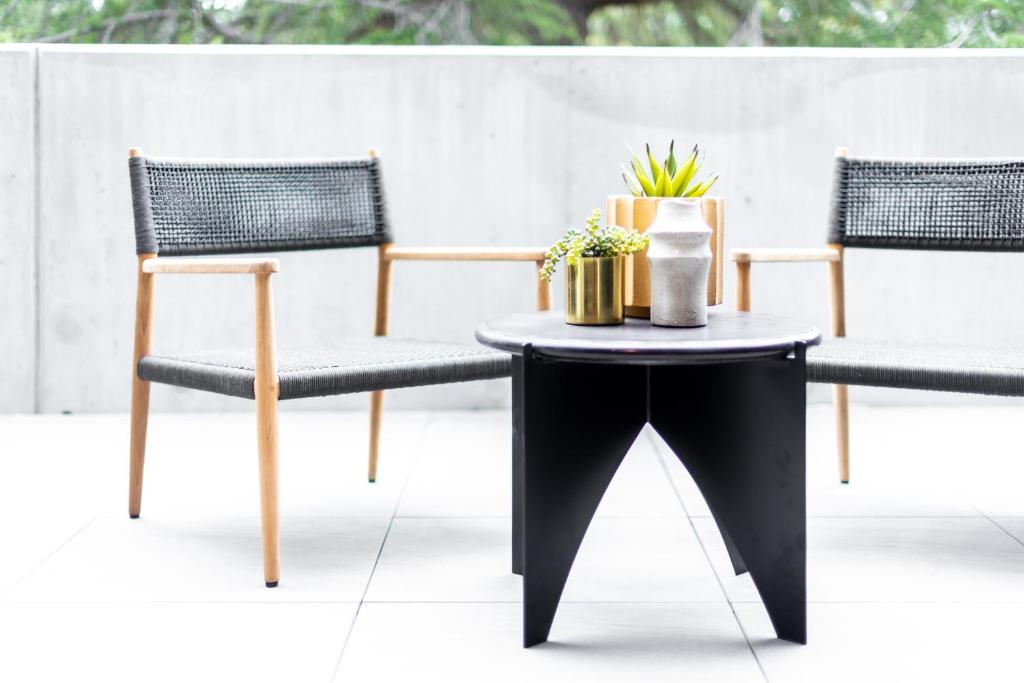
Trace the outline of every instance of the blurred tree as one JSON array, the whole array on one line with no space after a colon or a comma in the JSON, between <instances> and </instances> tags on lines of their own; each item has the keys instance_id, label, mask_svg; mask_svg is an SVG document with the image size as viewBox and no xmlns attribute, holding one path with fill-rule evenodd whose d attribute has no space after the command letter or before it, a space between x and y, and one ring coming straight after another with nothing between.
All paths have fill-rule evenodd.
<instances>
[{"instance_id":1,"label":"blurred tree","mask_svg":"<svg viewBox=\"0 0 1024 683\"><path fill-rule=\"evenodd\" d=\"M1024 47L1024 0L0 0L0 42L158 43L467 44L529 45L556 44L718 46L726 45L900 47Z\"/></svg>"},{"instance_id":2,"label":"blurred tree","mask_svg":"<svg viewBox=\"0 0 1024 683\"><path fill-rule=\"evenodd\" d=\"M607 7L593 14L588 23L587 42L591 44L631 45L692 45L703 46L742 45L843 47L1024 47L1024 0L727 0L716 2L705 0L676 0Z\"/></svg>"}]
</instances>

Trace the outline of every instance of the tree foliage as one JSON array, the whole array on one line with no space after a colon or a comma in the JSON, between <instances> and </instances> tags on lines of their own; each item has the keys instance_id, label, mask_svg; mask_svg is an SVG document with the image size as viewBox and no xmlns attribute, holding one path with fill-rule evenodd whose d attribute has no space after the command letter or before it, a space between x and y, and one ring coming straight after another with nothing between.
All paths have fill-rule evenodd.
<instances>
[{"instance_id":1,"label":"tree foliage","mask_svg":"<svg viewBox=\"0 0 1024 683\"><path fill-rule=\"evenodd\" d=\"M0 42L147 43L368 44L625 45L712 46L734 45L888 47L1024 47L1024 1L1015 0L0 0Z\"/></svg>"}]
</instances>

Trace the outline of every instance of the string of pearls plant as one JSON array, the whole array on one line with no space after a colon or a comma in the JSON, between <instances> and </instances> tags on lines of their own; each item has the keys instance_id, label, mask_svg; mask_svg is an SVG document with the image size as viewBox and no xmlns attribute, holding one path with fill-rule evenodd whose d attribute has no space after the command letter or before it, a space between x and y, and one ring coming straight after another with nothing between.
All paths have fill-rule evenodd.
<instances>
[{"instance_id":1,"label":"string of pearls plant","mask_svg":"<svg viewBox=\"0 0 1024 683\"><path fill-rule=\"evenodd\" d=\"M600 226L601 210L595 208L582 231L570 228L561 239L553 244L545 254L545 261L540 271L540 276L549 282L559 262L564 258L569 265L577 265L582 257L604 257L634 254L646 248L649 241L648 237L634 230L613 226Z\"/></svg>"}]
</instances>

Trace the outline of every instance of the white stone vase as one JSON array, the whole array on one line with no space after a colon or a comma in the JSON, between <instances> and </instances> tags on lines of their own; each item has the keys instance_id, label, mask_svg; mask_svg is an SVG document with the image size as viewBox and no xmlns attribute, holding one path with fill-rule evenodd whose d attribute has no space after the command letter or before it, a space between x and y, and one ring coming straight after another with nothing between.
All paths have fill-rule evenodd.
<instances>
[{"instance_id":1,"label":"white stone vase","mask_svg":"<svg viewBox=\"0 0 1024 683\"><path fill-rule=\"evenodd\" d=\"M656 217L646 233L651 238L647 254L651 276L651 321L653 325L679 327L699 327L707 324L707 282L712 253L710 247L711 230L704 221L700 199L665 199L658 204Z\"/></svg>"}]
</instances>

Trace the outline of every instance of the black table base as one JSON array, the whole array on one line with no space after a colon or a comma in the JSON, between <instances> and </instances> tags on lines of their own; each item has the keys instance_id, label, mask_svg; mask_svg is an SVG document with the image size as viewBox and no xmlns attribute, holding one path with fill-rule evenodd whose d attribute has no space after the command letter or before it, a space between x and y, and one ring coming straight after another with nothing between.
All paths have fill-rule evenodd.
<instances>
[{"instance_id":1,"label":"black table base","mask_svg":"<svg viewBox=\"0 0 1024 683\"><path fill-rule=\"evenodd\" d=\"M789 358L680 365L657 364L639 365L551 360L533 352L529 344L513 360L513 571L523 576L523 647L546 642L567 577L589 524L620 463L645 424L650 423L680 459L698 485L720 529L736 574L750 571L779 639L806 643L805 410L805 345L798 342Z\"/></svg>"}]
</instances>

